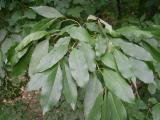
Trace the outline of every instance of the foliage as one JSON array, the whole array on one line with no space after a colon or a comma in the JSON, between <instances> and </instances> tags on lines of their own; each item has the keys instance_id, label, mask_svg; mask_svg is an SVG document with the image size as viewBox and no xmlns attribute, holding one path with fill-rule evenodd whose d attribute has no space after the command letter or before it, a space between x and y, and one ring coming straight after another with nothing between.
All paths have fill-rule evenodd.
<instances>
[{"instance_id":1,"label":"foliage","mask_svg":"<svg viewBox=\"0 0 160 120\"><path fill-rule=\"evenodd\" d=\"M44 24L40 22L41 23L37 24L37 19L38 21L41 17L36 15L30 7L30 6L43 5L49 5L56 6L57 9L61 10L61 12L66 14L70 16L75 16L80 19L82 18L82 15L85 19L89 14L94 14L98 9L105 5L103 0L101 2L101 4L97 4L97 1L74 1L68 0L68 1L46 0L40 0L36 1L32 0L4 0L0 0L0 53L0 85L1 93L0 98L2 99L6 99L13 98L20 95L20 88L25 85L28 77L26 74L27 72L23 74L25 76L25 80L21 81L21 79L17 78L17 74L21 74L18 72L25 71L25 69L21 70L17 67L14 68L16 72L14 73L11 72L13 68L13 67L18 61L20 58L26 61L28 60L22 57L25 52L27 52L27 49L25 50L21 53L13 57L11 55L13 54L15 46L20 42L22 38L31 32L34 31L46 28L54 23L56 21L47 19L43 20ZM32 27L32 26L36 26L34 30L30 31ZM91 9L88 9L91 3L93 3ZM27 64L18 63L24 66L27 66ZM62 3L67 3L65 4L60 4ZM39 25L41 26L39 29Z\"/></svg>"},{"instance_id":2,"label":"foliage","mask_svg":"<svg viewBox=\"0 0 160 120\"><path fill-rule=\"evenodd\" d=\"M53 8L45 6L38 7L32 7L33 11L46 18L33 26L30 34L25 37L18 45L14 47L16 51L11 54L10 63L17 63L13 67L12 74L19 75L25 71L27 63L29 66L29 74L30 80L27 86L27 90L37 90L41 89L40 101L44 114L52 109L52 107L57 105L63 95L74 111L77 107L77 98L79 94L79 89L85 89L84 106L84 117L88 120L96 120L117 119L121 120L128 119L145 119L144 116L148 116L147 119L152 119L152 117L156 120L158 114L157 107L153 107L153 112L150 111L153 105L158 105L158 103L148 103L152 96L157 95L160 74L159 70L160 56L158 44L153 44L148 41L154 39L155 42L159 42L152 33L133 26L123 27L119 29L115 30L108 23L97 17L93 16L89 16L87 21L82 25L77 21L66 17ZM139 111L139 117L131 115ZM95 26L98 29L90 29ZM49 21L53 21L49 25ZM148 86L148 90L146 90Z\"/></svg>"},{"instance_id":3,"label":"foliage","mask_svg":"<svg viewBox=\"0 0 160 120\"><path fill-rule=\"evenodd\" d=\"M27 86L27 90L41 90L40 101L45 119L72 119L101 120L111 119L112 120L147 120L158 120L159 118L160 63L160 38L159 13L151 13L145 10L153 6L158 10L157 0L152 3L148 1L142 2L144 0L134 1L121 0L113 1L107 1L103 0L99 1L81 0L42 0L34 1L30 0L26 1L0 1L0 18L2 15L0 30L0 96L0 100L14 98L20 94L20 88L26 85L27 81L30 80ZM104 19L91 15L87 18L88 14L96 14ZM145 3L145 9L138 9L141 5ZM105 6L111 6L107 11ZM81 95L81 90L83 90L85 95ZM136 16L143 15L140 19ZM119 28L117 29L114 28L115 24ZM109 23L113 24L113 28L112 27ZM130 13L133 13L132 18ZM119 21L114 21L119 18ZM52 115L53 110L55 114ZM130 11L128 12L122 12L123 11ZM105 20L109 21L108 24ZM84 110L84 116L82 112ZM64 113L58 112L63 111Z\"/></svg>"},{"instance_id":4,"label":"foliage","mask_svg":"<svg viewBox=\"0 0 160 120\"><path fill-rule=\"evenodd\" d=\"M28 106L27 104L20 101L18 101L12 105L8 103L4 104L1 104L0 107L0 114L1 112L0 117L0 119L3 120L22 120L22 119L26 120L30 119L31 120L35 119L35 115L30 111L28 110Z\"/></svg>"}]
</instances>

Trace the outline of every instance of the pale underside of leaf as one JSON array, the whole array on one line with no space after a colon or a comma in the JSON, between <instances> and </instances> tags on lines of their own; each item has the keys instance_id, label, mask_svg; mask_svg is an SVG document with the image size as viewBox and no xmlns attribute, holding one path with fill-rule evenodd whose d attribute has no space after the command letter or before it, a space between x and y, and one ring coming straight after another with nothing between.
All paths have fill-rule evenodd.
<instances>
[{"instance_id":1,"label":"pale underside of leaf","mask_svg":"<svg viewBox=\"0 0 160 120\"><path fill-rule=\"evenodd\" d=\"M44 83L42 87L41 96L40 100L43 110L43 114L44 114L48 111L55 105L56 105L60 98L62 89L62 72L60 67L58 64L58 69L56 65L52 70L51 73L48 78Z\"/></svg>"},{"instance_id":2,"label":"pale underside of leaf","mask_svg":"<svg viewBox=\"0 0 160 120\"><path fill-rule=\"evenodd\" d=\"M128 40L135 41L139 41L143 39L146 39L154 37L153 36L151 33L141 30L137 27L135 26L125 26L127 27L123 27L117 30L117 32L118 32L128 39Z\"/></svg>"},{"instance_id":3,"label":"pale underside of leaf","mask_svg":"<svg viewBox=\"0 0 160 120\"><path fill-rule=\"evenodd\" d=\"M90 45L86 43L80 43L80 48L78 48L82 51L87 62L89 71L94 72L96 68L95 54L91 46L92 45Z\"/></svg>"},{"instance_id":4,"label":"pale underside of leaf","mask_svg":"<svg viewBox=\"0 0 160 120\"><path fill-rule=\"evenodd\" d=\"M48 52L49 45L49 41L48 40L44 40L46 41L43 41L36 45L36 46L32 54L31 60L29 66L29 71L28 71L30 76L34 75L36 72L37 65L38 65L40 61Z\"/></svg>"},{"instance_id":5,"label":"pale underside of leaf","mask_svg":"<svg viewBox=\"0 0 160 120\"><path fill-rule=\"evenodd\" d=\"M106 66L112 69L116 70L117 69L114 57L112 53L107 52L104 56L102 56L101 60L105 66Z\"/></svg>"},{"instance_id":6,"label":"pale underside of leaf","mask_svg":"<svg viewBox=\"0 0 160 120\"><path fill-rule=\"evenodd\" d=\"M78 85L78 86L83 87L87 84L89 80L89 76L88 67L86 60L82 52L79 50L75 48L74 48L70 54L69 59L69 64L71 71L71 73L73 77Z\"/></svg>"},{"instance_id":7,"label":"pale underside of leaf","mask_svg":"<svg viewBox=\"0 0 160 120\"><path fill-rule=\"evenodd\" d=\"M70 36L74 39L76 39L83 42L88 42L88 44L91 40L92 41L91 37L87 30L85 28L81 27L71 26L73 27L69 27L71 28L66 30Z\"/></svg>"},{"instance_id":8,"label":"pale underside of leaf","mask_svg":"<svg viewBox=\"0 0 160 120\"><path fill-rule=\"evenodd\" d=\"M113 43L117 46L120 46L124 53L128 54L127 55L140 60L149 61L153 61L153 59L150 53L143 48L135 44L128 42L126 42L121 39L113 39Z\"/></svg>"},{"instance_id":9,"label":"pale underside of leaf","mask_svg":"<svg viewBox=\"0 0 160 120\"><path fill-rule=\"evenodd\" d=\"M126 56L119 51L117 50L115 50L114 53L114 55L118 69L121 73L122 75L123 76L128 79L132 78L134 76L131 70L132 65L131 64L127 56Z\"/></svg>"},{"instance_id":10,"label":"pale underside of leaf","mask_svg":"<svg viewBox=\"0 0 160 120\"><path fill-rule=\"evenodd\" d=\"M53 66L60 60L64 57L68 50L68 46L70 41L70 37L63 37L65 38L60 38L58 42L57 42L52 50L41 59L39 65L37 67L37 71L40 72L44 71L52 67Z\"/></svg>"},{"instance_id":11,"label":"pale underside of leaf","mask_svg":"<svg viewBox=\"0 0 160 120\"><path fill-rule=\"evenodd\" d=\"M66 99L68 103L70 103L71 106L74 111L75 109L75 107L77 99L77 93L78 95L77 91L77 88L75 83L71 75L70 69L67 63L64 61L63 64L63 70L62 68L63 72L63 92Z\"/></svg>"},{"instance_id":12,"label":"pale underside of leaf","mask_svg":"<svg viewBox=\"0 0 160 120\"><path fill-rule=\"evenodd\" d=\"M105 38L100 35L96 38L95 49L97 58L98 57L99 57L104 54L107 48L107 40L106 39L108 38Z\"/></svg>"},{"instance_id":13,"label":"pale underside of leaf","mask_svg":"<svg viewBox=\"0 0 160 120\"><path fill-rule=\"evenodd\" d=\"M128 85L128 84L118 73L108 69L104 69L102 73L103 75L104 81L107 88L113 93L124 101L131 103L134 102L135 97L134 96L131 86Z\"/></svg>"},{"instance_id":14,"label":"pale underside of leaf","mask_svg":"<svg viewBox=\"0 0 160 120\"><path fill-rule=\"evenodd\" d=\"M123 76L128 79L131 80L129 79L134 80L131 78L137 78L144 82L145 83L152 83L154 82L154 78L153 73L143 61L138 60L131 58L130 59L119 51L117 49L116 51L115 49L114 54L118 68L118 69L122 75Z\"/></svg>"},{"instance_id":15,"label":"pale underside of leaf","mask_svg":"<svg viewBox=\"0 0 160 120\"><path fill-rule=\"evenodd\" d=\"M40 73L38 73L32 76L31 77L29 83L27 85L27 90L30 91L35 90L39 90L47 79L48 79L48 75L49 76L51 71L50 70Z\"/></svg>"},{"instance_id":16,"label":"pale underside of leaf","mask_svg":"<svg viewBox=\"0 0 160 120\"><path fill-rule=\"evenodd\" d=\"M145 83L154 83L154 76L152 70L150 69L149 68L144 62L134 59L130 59L132 66L132 70L135 76L139 79Z\"/></svg>"}]
</instances>

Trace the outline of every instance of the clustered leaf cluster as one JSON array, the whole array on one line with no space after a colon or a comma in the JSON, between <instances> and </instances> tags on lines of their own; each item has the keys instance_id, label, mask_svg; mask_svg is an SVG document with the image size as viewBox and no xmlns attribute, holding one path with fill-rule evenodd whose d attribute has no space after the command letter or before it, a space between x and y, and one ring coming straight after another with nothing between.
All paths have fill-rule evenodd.
<instances>
[{"instance_id":1,"label":"clustered leaf cluster","mask_svg":"<svg viewBox=\"0 0 160 120\"><path fill-rule=\"evenodd\" d=\"M74 111L76 108L77 98L79 94L79 89L85 89L84 106L84 115L86 120L136 120L149 119L159 120L160 105L156 97L153 97L160 88L160 84L159 80L160 76L160 50L158 45L158 41L152 31L145 31L133 26L127 26L115 30L108 23L97 17L90 15L85 23L81 24L73 19L67 18L55 9L47 6L38 6L31 9L45 18L41 20L36 24L33 27L30 34L25 37L18 45L14 46L13 50L9 60L15 66L12 75L19 75L24 70L26 70L29 64L28 72L30 80L26 88L30 91L35 90L41 90L40 101L44 114L57 104L63 95ZM144 89L147 89L147 92L144 97Z\"/></svg>"}]
</instances>

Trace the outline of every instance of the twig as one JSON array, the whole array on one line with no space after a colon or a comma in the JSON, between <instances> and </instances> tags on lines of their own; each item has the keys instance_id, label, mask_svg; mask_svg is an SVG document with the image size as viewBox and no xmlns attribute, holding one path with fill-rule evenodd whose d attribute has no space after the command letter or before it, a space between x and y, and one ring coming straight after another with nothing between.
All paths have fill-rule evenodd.
<instances>
[{"instance_id":1,"label":"twig","mask_svg":"<svg viewBox=\"0 0 160 120\"><path fill-rule=\"evenodd\" d=\"M77 21L73 19L66 19L62 21L62 23L67 21L71 21L75 23L80 26L82 25Z\"/></svg>"}]
</instances>

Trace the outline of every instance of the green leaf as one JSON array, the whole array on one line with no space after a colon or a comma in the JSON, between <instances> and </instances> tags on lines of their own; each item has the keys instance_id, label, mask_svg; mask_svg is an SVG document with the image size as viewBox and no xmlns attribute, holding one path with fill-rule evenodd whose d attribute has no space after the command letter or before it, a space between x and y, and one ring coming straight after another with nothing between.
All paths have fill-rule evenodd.
<instances>
[{"instance_id":1,"label":"green leaf","mask_svg":"<svg viewBox=\"0 0 160 120\"><path fill-rule=\"evenodd\" d=\"M32 33L25 37L22 41L23 42L19 42L21 43L15 48L17 50L15 51L20 51L21 50L33 41L34 41L38 40L42 38L48 34L48 32L44 31L38 31L33 33Z\"/></svg>"},{"instance_id":2,"label":"green leaf","mask_svg":"<svg viewBox=\"0 0 160 120\"><path fill-rule=\"evenodd\" d=\"M142 61L141 61L134 59L130 58L130 59L119 51L117 49L116 51L115 49L114 54L118 68L118 69L122 75L123 76L128 79L130 79L135 78L135 77L139 79L145 83L152 83L154 82L154 78L152 70L150 70L146 64Z\"/></svg>"},{"instance_id":3,"label":"green leaf","mask_svg":"<svg viewBox=\"0 0 160 120\"><path fill-rule=\"evenodd\" d=\"M53 49L41 59L37 67L37 71L40 72L44 71L50 68L55 65L58 61L62 59L67 52L68 50L68 46L70 41L70 37L63 37L65 38L60 38L56 44L55 45Z\"/></svg>"},{"instance_id":4,"label":"green leaf","mask_svg":"<svg viewBox=\"0 0 160 120\"><path fill-rule=\"evenodd\" d=\"M75 110L75 106L77 101L77 88L75 83L71 75L71 72L69 67L65 60L64 59L62 67L63 73L63 92L66 99L68 103L70 103L71 106L73 110Z\"/></svg>"},{"instance_id":5,"label":"green leaf","mask_svg":"<svg viewBox=\"0 0 160 120\"><path fill-rule=\"evenodd\" d=\"M133 57L140 60L148 61L152 61L153 59L150 53L143 48L135 44L128 42L124 41L121 39L113 39L113 41L112 41L116 46L120 46L124 53L125 53L129 56Z\"/></svg>"},{"instance_id":6,"label":"green leaf","mask_svg":"<svg viewBox=\"0 0 160 120\"><path fill-rule=\"evenodd\" d=\"M15 49L16 45L12 46L8 51L7 54L7 58L8 60L11 64L13 66L17 63L18 63L21 58L26 54L29 48L30 47L27 47L24 49L20 51L16 52Z\"/></svg>"},{"instance_id":7,"label":"green leaf","mask_svg":"<svg viewBox=\"0 0 160 120\"><path fill-rule=\"evenodd\" d=\"M35 13L32 9L29 9L24 11L24 16L22 17L26 18L25 17L29 19L35 19L36 18L36 14Z\"/></svg>"},{"instance_id":8,"label":"green leaf","mask_svg":"<svg viewBox=\"0 0 160 120\"><path fill-rule=\"evenodd\" d=\"M117 69L114 57L112 53L107 52L104 56L102 56L101 60L105 66L106 66L112 69L116 70Z\"/></svg>"},{"instance_id":9,"label":"green leaf","mask_svg":"<svg viewBox=\"0 0 160 120\"><path fill-rule=\"evenodd\" d=\"M106 39L108 38L105 38L100 35L98 35L96 39L95 47L96 55L97 56L99 57L104 54L107 48L107 40Z\"/></svg>"},{"instance_id":10,"label":"green leaf","mask_svg":"<svg viewBox=\"0 0 160 120\"><path fill-rule=\"evenodd\" d=\"M38 89L42 88L42 85L43 87L45 80L46 82L49 77L52 71L52 69L49 69L49 70L39 73L37 73L31 76L30 79L29 83L27 85L27 90L29 91L36 90L40 90Z\"/></svg>"},{"instance_id":11,"label":"green leaf","mask_svg":"<svg viewBox=\"0 0 160 120\"><path fill-rule=\"evenodd\" d=\"M25 72L28 67L31 57L33 49L33 47L32 47L30 48L29 49L29 50L20 60L16 65L15 63L15 67L14 65L11 73L12 76L17 76Z\"/></svg>"},{"instance_id":12,"label":"green leaf","mask_svg":"<svg viewBox=\"0 0 160 120\"><path fill-rule=\"evenodd\" d=\"M152 112L153 120L160 120L160 103L159 103L155 105L154 105L152 109Z\"/></svg>"},{"instance_id":13,"label":"green leaf","mask_svg":"<svg viewBox=\"0 0 160 120\"><path fill-rule=\"evenodd\" d=\"M97 24L94 22L88 22L90 23L86 23L86 28L90 31L95 32L99 32L99 28Z\"/></svg>"},{"instance_id":14,"label":"green leaf","mask_svg":"<svg viewBox=\"0 0 160 120\"><path fill-rule=\"evenodd\" d=\"M91 110L89 116L88 114L88 119L86 120L100 120L101 118L101 108L103 100L103 96L101 92L97 97L95 102Z\"/></svg>"},{"instance_id":15,"label":"green leaf","mask_svg":"<svg viewBox=\"0 0 160 120\"><path fill-rule=\"evenodd\" d=\"M107 94L106 96L107 91L106 92L105 90L104 97L102 105L102 113L101 120L111 120L111 115L110 104L108 98Z\"/></svg>"},{"instance_id":16,"label":"green leaf","mask_svg":"<svg viewBox=\"0 0 160 120\"><path fill-rule=\"evenodd\" d=\"M86 60L82 52L79 50L75 48L74 48L70 54L69 59L69 65L71 69L71 73L73 77L76 81L78 85L78 86L83 87L87 84L89 80L89 76L88 67Z\"/></svg>"},{"instance_id":17,"label":"green leaf","mask_svg":"<svg viewBox=\"0 0 160 120\"><path fill-rule=\"evenodd\" d=\"M144 47L147 51L151 52L150 53L157 62L160 62L160 54L159 50L154 47L150 44L146 42L143 42ZM158 46L158 43L157 44Z\"/></svg>"},{"instance_id":18,"label":"green leaf","mask_svg":"<svg viewBox=\"0 0 160 120\"><path fill-rule=\"evenodd\" d=\"M9 20L8 18L8 20L10 26L15 25L18 21L22 19L23 16L22 11L18 10L17 10L13 11L13 12L11 16Z\"/></svg>"},{"instance_id":19,"label":"green leaf","mask_svg":"<svg viewBox=\"0 0 160 120\"><path fill-rule=\"evenodd\" d=\"M135 97L134 96L131 86L128 85L128 84L118 73L108 69L104 69L102 73L105 83L106 87L113 93L118 97L122 99L122 100L130 103L134 102Z\"/></svg>"},{"instance_id":20,"label":"green leaf","mask_svg":"<svg viewBox=\"0 0 160 120\"><path fill-rule=\"evenodd\" d=\"M153 95L154 93L155 95L157 87L156 83L152 83L148 85L148 89L149 93Z\"/></svg>"},{"instance_id":21,"label":"green leaf","mask_svg":"<svg viewBox=\"0 0 160 120\"><path fill-rule=\"evenodd\" d=\"M59 18L64 16L54 8L53 7L43 6L39 6L37 7L31 7L36 13L44 17L49 18Z\"/></svg>"},{"instance_id":22,"label":"green leaf","mask_svg":"<svg viewBox=\"0 0 160 120\"><path fill-rule=\"evenodd\" d=\"M144 111L139 109L139 105L135 102L135 104L126 104L125 106L129 119L130 120L145 120L146 116L145 112L142 112Z\"/></svg>"},{"instance_id":23,"label":"green leaf","mask_svg":"<svg viewBox=\"0 0 160 120\"><path fill-rule=\"evenodd\" d=\"M143 42L143 44L144 48L148 51L150 52L153 57L155 61L153 61L153 63L155 71L159 76L160 78L160 53L159 49L160 51L158 40L154 39L149 39Z\"/></svg>"},{"instance_id":24,"label":"green leaf","mask_svg":"<svg viewBox=\"0 0 160 120\"><path fill-rule=\"evenodd\" d=\"M108 96L109 107L110 106L108 109L110 109L111 113L111 119L114 120L126 120L127 118L127 113L123 104L121 101L122 100L119 100L116 96L112 95L109 91Z\"/></svg>"},{"instance_id":25,"label":"green leaf","mask_svg":"<svg viewBox=\"0 0 160 120\"><path fill-rule=\"evenodd\" d=\"M48 111L55 105L56 105L60 98L62 89L62 72L60 66L59 65L52 68L47 80L44 83L42 87L41 95L40 100L40 102L42 106L43 110L43 114L44 114Z\"/></svg>"},{"instance_id":26,"label":"green leaf","mask_svg":"<svg viewBox=\"0 0 160 120\"><path fill-rule=\"evenodd\" d=\"M0 48L1 48L3 54L5 55L7 52L12 46L14 41L13 42L12 38L9 37L5 38L5 40L1 43L0 44L1 44Z\"/></svg>"},{"instance_id":27,"label":"green leaf","mask_svg":"<svg viewBox=\"0 0 160 120\"><path fill-rule=\"evenodd\" d=\"M150 39L146 39L141 42L146 43L153 47L155 50L159 51L160 50L159 46L159 42L158 39L152 38Z\"/></svg>"},{"instance_id":28,"label":"green leaf","mask_svg":"<svg viewBox=\"0 0 160 120\"><path fill-rule=\"evenodd\" d=\"M93 107L95 103L97 98L102 91L102 89L103 91L102 86L99 80L96 75L96 74L91 75L93 74L91 74L89 83L88 83L86 87L86 91L84 101L84 113L86 120L88 119L89 114L90 114L92 109L94 109Z\"/></svg>"},{"instance_id":29,"label":"green leaf","mask_svg":"<svg viewBox=\"0 0 160 120\"><path fill-rule=\"evenodd\" d=\"M127 26L123 27L117 30L117 32L118 32L128 39L128 40L135 41L139 41L145 39L152 38L153 36L151 33L141 30L138 28L134 26Z\"/></svg>"},{"instance_id":30,"label":"green leaf","mask_svg":"<svg viewBox=\"0 0 160 120\"><path fill-rule=\"evenodd\" d=\"M67 13L68 16L71 16L79 18L81 17L81 11L82 13L84 9L80 6L74 6L74 7L67 9L66 13Z\"/></svg>"},{"instance_id":31,"label":"green leaf","mask_svg":"<svg viewBox=\"0 0 160 120\"><path fill-rule=\"evenodd\" d=\"M90 44L84 43L80 43L80 48L79 46L80 51L82 51L87 62L89 71L92 72L94 72L96 69L95 53L92 48Z\"/></svg>"},{"instance_id":32,"label":"green leaf","mask_svg":"<svg viewBox=\"0 0 160 120\"><path fill-rule=\"evenodd\" d=\"M122 75L124 77L128 79L131 79L134 75L132 72L132 65L130 61L127 56L126 56L119 51L117 50L115 50L114 53L114 55L118 69Z\"/></svg>"},{"instance_id":33,"label":"green leaf","mask_svg":"<svg viewBox=\"0 0 160 120\"><path fill-rule=\"evenodd\" d=\"M106 22L101 19L98 20L105 26L105 28L106 32L111 34L113 31L112 26L110 25Z\"/></svg>"},{"instance_id":34,"label":"green leaf","mask_svg":"<svg viewBox=\"0 0 160 120\"><path fill-rule=\"evenodd\" d=\"M18 61L19 63L19 61L27 52L29 48L30 47L27 47L22 50L17 52L15 50L15 54L12 56L11 61L12 65L15 65Z\"/></svg>"},{"instance_id":35,"label":"green leaf","mask_svg":"<svg viewBox=\"0 0 160 120\"><path fill-rule=\"evenodd\" d=\"M31 60L29 66L29 71L28 71L30 76L34 75L37 71L36 70L38 69L36 69L40 61L48 52L49 45L49 41L47 40L45 40L37 44L32 54Z\"/></svg>"},{"instance_id":36,"label":"green leaf","mask_svg":"<svg viewBox=\"0 0 160 120\"><path fill-rule=\"evenodd\" d=\"M154 65L156 73L158 73L159 77L160 77L160 62L155 62Z\"/></svg>"},{"instance_id":37,"label":"green leaf","mask_svg":"<svg viewBox=\"0 0 160 120\"><path fill-rule=\"evenodd\" d=\"M81 27L80 27L72 26L74 27L70 27L70 29L67 29L66 33L67 31L69 35L74 39L76 39L83 42L88 42L88 43L92 40L90 35L85 28Z\"/></svg>"},{"instance_id":38,"label":"green leaf","mask_svg":"<svg viewBox=\"0 0 160 120\"><path fill-rule=\"evenodd\" d=\"M148 67L144 62L134 59L130 59L132 66L132 71L135 76L139 79L145 83L154 83L154 76L152 70L148 68Z\"/></svg>"},{"instance_id":39,"label":"green leaf","mask_svg":"<svg viewBox=\"0 0 160 120\"><path fill-rule=\"evenodd\" d=\"M156 24L152 25L151 25L146 28L146 30L152 33L156 39L160 39L160 25L154 25Z\"/></svg>"},{"instance_id":40,"label":"green leaf","mask_svg":"<svg viewBox=\"0 0 160 120\"><path fill-rule=\"evenodd\" d=\"M54 23L56 19L42 19L42 20L34 25L32 30L33 32L38 31L42 31L47 29L51 27L50 26Z\"/></svg>"}]
</instances>

